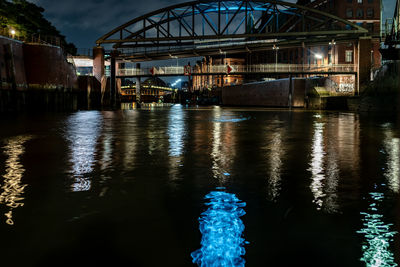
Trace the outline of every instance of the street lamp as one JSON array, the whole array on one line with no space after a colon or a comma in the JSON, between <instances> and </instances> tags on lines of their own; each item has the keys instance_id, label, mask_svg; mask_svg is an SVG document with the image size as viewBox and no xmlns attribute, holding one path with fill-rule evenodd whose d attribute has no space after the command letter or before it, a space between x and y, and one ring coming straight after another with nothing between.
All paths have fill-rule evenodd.
<instances>
[{"instance_id":1,"label":"street lamp","mask_svg":"<svg viewBox=\"0 0 400 267\"><path fill-rule=\"evenodd\" d=\"M317 59L321 59L324 57L320 54L315 54L315 58Z\"/></svg>"},{"instance_id":2,"label":"street lamp","mask_svg":"<svg viewBox=\"0 0 400 267\"><path fill-rule=\"evenodd\" d=\"M175 59L176 59L176 61L177 65L176 63L177 67L178 67L178 56L172 56L172 54L169 54L170 58Z\"/></svg>"},{"instance_id":3,"label":"street lamp","mask_svg":"<svg viewBox=\"0 0 400 267\"><path fill-rule=\"evenodd\" d=\"M14 38L16 33L16 32L13 28L10 32L12 36L12 38Z\"/></svg>"},{"instance_id":4,"label":"street lamp","mask_svg":"<svg viewBox=\"0 0 400 267\"><path fill-rule=\"evenodd\" d=\"M277 70L278 57L278 53L279 47L275 45L273 45L273 49L275 52L275 70Z\"/></svg>"},{"instance_id":5,"label":"street lamp","mask_svg":"<svg viewBox=\"0 0 400 267\"><path fill-rule=\"evenodd\" d=\"M335 60L335 47L336 43L333 39L331 43L330 41L329 44L332 48L331 51L331 55L333 55L332 58L333 63L331 64L335 64L336 63Z\"/></svg>"},{"instance_id":6,"label":"street lamp","mask_svg":"<svg viewBox=\"0 0 400 267\"><path fill-rule=\"evenodd\" d=\"M173 88L183 80L179 79L175 81L171 86L172 88L173 86Z\"/></svg>"}]
</instances>

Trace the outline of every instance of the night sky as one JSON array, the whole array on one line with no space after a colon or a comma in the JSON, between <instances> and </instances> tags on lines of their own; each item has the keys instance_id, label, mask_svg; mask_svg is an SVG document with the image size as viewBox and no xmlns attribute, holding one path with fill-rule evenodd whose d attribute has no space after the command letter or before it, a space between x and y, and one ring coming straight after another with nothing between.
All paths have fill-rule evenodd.
<instances>
[{"instance_id":1,"label":"night sky","mask_svg":"<svg viewBox=\"0 0 400 267\"><path fill-rule=\"evenodd\" d=\"M170 1L166 0L96 0L66 0L62 1L46 0L29 0L45 9L45 17L65 35L68 42L72 42L79 48L90 48L94 46L97 39L114 28L136 17L157 9L178 3L187 2L187 0ZM393 16L395 0L383 0L384 10L384 18ZM287 2L296 2L295 0Z\"/></svg>"}]
</instances>

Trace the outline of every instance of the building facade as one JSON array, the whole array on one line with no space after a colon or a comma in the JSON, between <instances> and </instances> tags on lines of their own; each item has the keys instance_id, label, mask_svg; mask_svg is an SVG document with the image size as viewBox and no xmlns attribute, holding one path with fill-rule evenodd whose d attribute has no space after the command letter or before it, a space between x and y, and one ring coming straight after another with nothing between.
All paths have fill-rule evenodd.
<instances>
[{"instance_id":1,"label":"building facade","mask_svg":"<svg viewBox=\"0 0 400 267\"><path fill-rule=\"evenodd\" d=\"M358 64L358 40L350 41L337 41L333 36L332 41L325 44L319 44L315 45L291 48L285 48L277 46L270 50L253 53L247 60L248 64L271 63L296 64L319 64L323 65L330 64ZM305 0L301 0L296 3L309 7L340 17L358 25L368 30L371 37L370 55L372 68L379 68L381 64L381 55L379 51L380 46L381 26L381 0L319 0L313 1ZM264 31L269 31L267 26Z\"/></svg>"},{"instance_id":2,"label":"building facade","mask_svg":"<svg viewBox=\"0 0 400 267\"><path fill-rule=\"evenodd\" d=\"M221 76L205 75L193 75L193 90L197 91L197 90L201 91L215 87L221 87L226 86L243 84L244 80L244 75L225 75ZM245 58L235 57L205 57L194 66L194 73L205 73L210 72L210 68L217 66L229 66L232 68L237 68L241 66L245 65Z\"/></svg>"}]
</instances>

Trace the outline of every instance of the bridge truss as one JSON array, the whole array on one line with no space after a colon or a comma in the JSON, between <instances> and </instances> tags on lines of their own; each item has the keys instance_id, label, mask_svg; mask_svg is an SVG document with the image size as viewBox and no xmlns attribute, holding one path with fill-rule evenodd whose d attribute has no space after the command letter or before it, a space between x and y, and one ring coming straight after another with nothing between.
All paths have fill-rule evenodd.
<instances>
[{"instance_id":1,"label":"bridge truss","mask_svg":"<svg viewBox=\"0 0 400 267\"><path fill-rule=\"evenodd\" d=\"M367 30L351 22L316 9L291 3L269 0L252 0L226 1L220 0L206 1L202 0L184 3L166 7L136 18L114 29L97 40L98 45L113 44L115 49L119 50L120 56L133 61L139 61L209 55L224 53L239 53L270 49L278 43L281 48L301 46L308 44L318 45L325 44L333 39L337 42L351 40L369 34Z\"/></svg>"}]
</instances>

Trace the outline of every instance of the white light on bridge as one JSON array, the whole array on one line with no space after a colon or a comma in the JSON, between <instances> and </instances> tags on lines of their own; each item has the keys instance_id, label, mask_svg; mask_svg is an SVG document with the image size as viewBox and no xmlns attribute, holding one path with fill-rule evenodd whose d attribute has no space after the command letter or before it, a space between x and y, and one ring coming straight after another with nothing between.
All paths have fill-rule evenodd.
<instances>
[{"instance_id":1,"label":"white light on bridge","mask_svg":"<svg viewBox=\"0 0 400 267\"><path fill-rule=\"evenodd\" d=\"M315 58L317 59L321 59L324 57L320 54L315 54Z\"/></svg>"}]
</instances>

